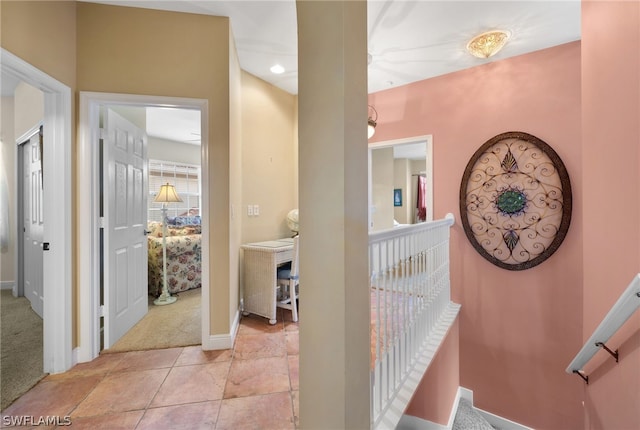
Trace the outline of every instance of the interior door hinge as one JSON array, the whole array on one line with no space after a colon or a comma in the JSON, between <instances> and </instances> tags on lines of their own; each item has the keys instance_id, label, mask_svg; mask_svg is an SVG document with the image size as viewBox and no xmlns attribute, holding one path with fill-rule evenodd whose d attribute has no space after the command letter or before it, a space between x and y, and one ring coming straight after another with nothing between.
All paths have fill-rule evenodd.
<instances>
[{"instance_id":1,"label":"interior door hinge","mask_svg":"<svg viewBox=\"0 0 640 430\"><path fill-rule=\"evenodd\" d=\"M100 305L99 312L99 317L104 317L105 315L105 309L104 305Z\"/></svg>"},{"instance_id":2,"label":"interior door hinge","mask_svg":"<svg viewBox=\"0 0 640 430\"><path fill-rule=\"evenodd\" d=\"M100 128L99 131L99 139L101 139L103 140L107 138L107 130L103 128Z\"/></svg>"},{"instance_id":3,"label":"interior door hinge","mask_svg":"<svg viewBox=\"0 0 640 430\"><path fill-rule=\"evenodd\" d=\"M100 217L98 222L99 228L105 228L105 219L104 217Z\"/></svg>"}]
</instances>

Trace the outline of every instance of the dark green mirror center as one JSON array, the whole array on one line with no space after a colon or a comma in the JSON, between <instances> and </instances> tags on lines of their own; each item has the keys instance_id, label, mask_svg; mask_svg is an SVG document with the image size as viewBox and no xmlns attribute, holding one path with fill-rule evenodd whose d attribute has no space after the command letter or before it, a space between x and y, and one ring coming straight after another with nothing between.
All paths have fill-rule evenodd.
<instances>
[{"instance_id":1,"label":"dark green mirror center","mask_svg":"<svg viewBox=\"0 0 640 430\"><path fill-rule=\"evenodd\" d=\"M523 211L527 202L527 199L523 192L517 190L509 189L504 191L497 197L496 204L497 208L502 212L508 215L516 214Z\"/></svg>"}]
</instances>

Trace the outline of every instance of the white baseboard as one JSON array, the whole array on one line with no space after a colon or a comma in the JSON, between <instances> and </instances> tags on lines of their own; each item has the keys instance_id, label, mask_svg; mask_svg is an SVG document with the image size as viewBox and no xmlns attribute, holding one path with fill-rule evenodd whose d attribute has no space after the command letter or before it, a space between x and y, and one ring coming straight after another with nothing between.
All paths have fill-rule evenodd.
<instances>
[{"instance_id":1,"label":"white baseboard","mask_svg":"<svg viewBox=\"0 0 640 430\"><path fill-rule=\"evenodd\" d=\"M72 359L71 368L72 368L79 363L79 357L81 353L81 351L80 347L77 347L72 349Z\"/></svg>"},{"instance_id":2,"label":"white baseboard","mask_svg":"<svg viewBox=\"0 0 640 430\"><path fill-rule=\"evenodd\" d=\"M15 281L0 281L0 290L11 290L13 289L15 285Z\"/></svg>"},{"instance_id":3,"label":"white baseboard","mask_svg":"<svg viewBox=\"0 0 640 430\"><path fill-rule=\"evenodd\" d=\"M453 403L448 423L445 425L433 422L409 415L403 415L396 429L399 430L452 430L460 399L464 399L469 401L473 406L473 391L463 387L458 387L457 393ZM534 430L531 428L480 409L473 407L479 413L493 426L502 430Z\"/></svg>"},{"instance_id":4,"label":"white baseboard","mask_svg":"<svg viewBox=\"0 0 640 430\"><path fill-rule=\"evenodd\" d=\"M460 398L467 400L472 404L473 404L473 391L469 389L463 387L459 387L458 390L460 394Z\"/></svg>"},{"instance_id":5,"label":"white baseboard","mask_svg":"<svg viewBox=\"0 0 640 430\"><path fill-rule=\"evenodd\" d=\"M408 415L402 415L402 416L395 430L451 430L451 428L444 425L433 422L416 417Z\"/></svg>"},{"instance_id":6,"label":"white baseboard","mask_svg":"<svg viewBox=\"0 0 640 430\"><path fill-rule=\"evenodd\" d=\"M214 335L204 339L202 346L203 350L218 350L229 349L233 348L234 341L238 330L240 318L240 311L238 310L235 315L231 327L230 333L228 334Z\"/></svg>"}]
</instances>

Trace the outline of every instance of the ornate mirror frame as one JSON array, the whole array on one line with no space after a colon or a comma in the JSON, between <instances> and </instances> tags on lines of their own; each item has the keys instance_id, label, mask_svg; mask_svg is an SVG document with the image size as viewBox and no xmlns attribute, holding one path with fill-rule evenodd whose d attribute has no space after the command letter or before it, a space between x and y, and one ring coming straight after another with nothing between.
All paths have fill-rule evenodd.
<instances>
[{"instance_id":1,"label":"ornate mirror frame","mask_svg":"<svg viewBox=\"0 0 640 430\"><path fill-rule=\"evenodd\" d=\"M467 165L462 179L460 191L460 211L462 223L466 236L477 251L486 259L495 265L508 270L524 270L540 264L552 255L562 243L569 228L572 209L572 196L570 180L566 169L561 159L551 147L539 138L523 132L506 132L491 138L474 153Z\"/></svg>"}]
</instances>

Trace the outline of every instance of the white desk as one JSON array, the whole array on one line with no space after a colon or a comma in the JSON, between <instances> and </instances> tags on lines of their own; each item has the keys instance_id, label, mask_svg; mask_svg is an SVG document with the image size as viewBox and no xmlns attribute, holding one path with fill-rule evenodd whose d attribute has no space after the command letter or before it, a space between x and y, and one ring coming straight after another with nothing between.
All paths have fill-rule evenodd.
<instances>
[{"instance_id":1,"label":"white desk","mask_svg":"<svg viewBox=\"0 0 640 430\"><path fill-rule=\"evenodd\" d=\"M242 248L244 252L243 275L244 289L243 294L244 304L243 311L244 315L251 313L268 318L271 325L276 323L277 270L278 266L292 260L293 254L293 238L287 238L270 241L244 244Z\"/></svg>"}]
</instances>

